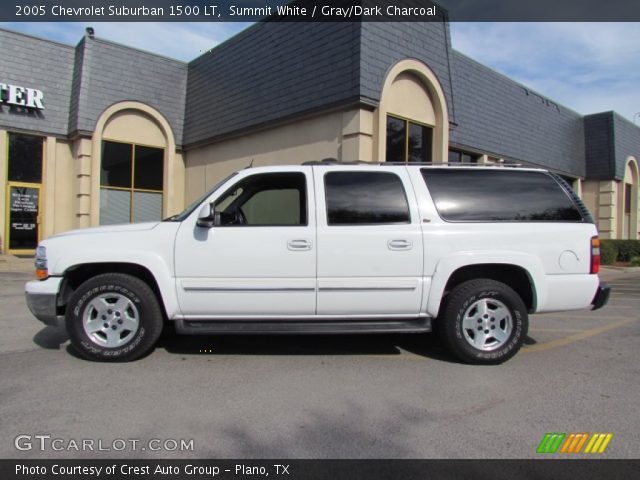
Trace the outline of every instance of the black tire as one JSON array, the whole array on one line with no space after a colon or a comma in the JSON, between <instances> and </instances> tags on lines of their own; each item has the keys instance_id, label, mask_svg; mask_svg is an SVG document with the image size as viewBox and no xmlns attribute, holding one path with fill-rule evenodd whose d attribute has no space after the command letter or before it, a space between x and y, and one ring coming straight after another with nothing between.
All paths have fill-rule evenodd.
<instances>
[{"instance_id":1,"label":"black tire","mask_svg":"<svg viewBox=\"0 0 640 480\"><path fill-rule=\"evenodd\" d=\"M481 365L500 364L511 358L520 350L528 331L528 315L526 307L518 294L506 284L488 279L477 279L464 282L454 288L448 296L438 319L440 336L452 354L465 363ZM475 328L468 328L472 323Z\"/></svg>"},{"instance_id":2,"label":"black tire","mask_svg":"<svg viewBox=\"0 0 640 480\"><path fill-rule=\"evenodd\" d=\"M162 332L163 326L163 315L158 301L154 293L146 283L138 278L126 274L116 273L109 273L99 275L83 283L73 294L67 306L65 319L66 327L72 346L85 358L91 360L119 362L135 360L149 351L156 343ZM110 309L109 305L113 300L117 301ZM106 309L100 313L99 307Z\"/></svg>"}]
</instances>

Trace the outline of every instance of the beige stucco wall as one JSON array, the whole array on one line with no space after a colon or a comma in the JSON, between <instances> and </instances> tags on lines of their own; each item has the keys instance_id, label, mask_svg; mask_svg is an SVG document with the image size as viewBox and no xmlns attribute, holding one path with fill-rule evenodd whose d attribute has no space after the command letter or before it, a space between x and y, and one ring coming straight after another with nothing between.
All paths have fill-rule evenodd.
<instances>
[{"instance_id":1,"label":"beige stucco wall","mask_svg":"<svg viewBox=\"0 0 640 480\"><path fill-rule=\"evenodd\" d=\"M374 144L374 139L373 135L374 129L374 115L372 111L361 109L354 109L343 112L342 119L342 123L341 148L338 156L341 161L379 161L373 156Z\"/></svg>"},{"instance_id":2,"label":"beige stucco wall","mask_svg":"<svg viewBox=\"0 0 640 480\"><path fill-rule=\"evenodd\" d=\"M74 158L73 189L73 202L74 228L84 228L92 226L91 220L92 192L92 171L93 143L91 138L81 137L73 141L72 154Z\"/></svg>"},{"instance_id":3,"label":"beige stucco wall","mask_svg":"<svg viewBox=\"0 0 640 480\"><path fill-rule=\"evenodd\" d=\"M162 131L152 118L144 113L131 109L118 111L109 117L105 125L102 135L103 139L112 140L162 148L166 147L167 141Z\"/></svg>"},{"instance_id":4,"label":"beige stucco wall","mask_svg":"<svg viewBox=\"0 0 640 480\"><path fill-rule=\"evenodd\" d=\"M184 152L175 152L171 162L165 161L165 170L163 206L163 217L165 218L181 212L185 207L185 177L186 173L185 164L185 157Z\"/></svg>"},{"instance_id":5,"label":"beige stucco wall","mask_svg":"<svg viewBox=\"0 0 640 480\"><path fill-rule=\"evenodd\" d=\"M596 221L599 217L599 181L582 181L582 191L581 198L591 214Z\"/></svg>"},{"instance_id":6,"label":"beige stucco wall","mask_svg":"<svg viewBox=\"0 0 640 480\"><path fill-rule=\"evenodd\" d=\"M60 233L77 227L74 222L75 218L73 207L74 203L74 163L72 143L67 141L58 139L55 146L55 153L56 157L54 179L55 177L55 188L53 193L54 203L54 208L53 233Z\"/></svg>"},{"instance_id":7,"label":"beige stucco wall","mask_svg":"<svg viewBox=\"0 0 640 480\"><path fill-rule=\"evenodd\" d=\"M189 204L220 180L231 173L244 168L252 162L254 166L286 164L299 164L306 161L319 160L329 157L343 159L341 142L345 112L334 112L230 139L213 144L188 150L185 155L186 174L185 203ZM350 145L349 156L356 155ZM361 127L352 127L354 132ZM347 125L353 126L350 121L346 121ZM359 125L360 121L353 121Z\"/></svg>"},{"instance_id":8,"label":"beige stucco wall","mask_svg":"<svg viewBox=\"0 0 640 480\"><path fill-rule=\"evenodd\" d=\"M598 192L598 211L597 224L599 232L601 238L606 239L615 239L619 238L618 229L618 194L620 182L612 181L600 181Z\"/></svg>"},{"instance_id":9,"label":"beige stucco wall","mask_svg":"<svg viewBox=\"0 0 640 480\"><path fill-rule=\"evenodd\" d=\"M68 141L46 136L44 143L42 196L42 209L40 213L41 229L40 235L42 239L46 238L54 234L69 230L75 227L74 220L73 200L74 196L74 160L71 145Z\"/></svg>"},{"instance_id":10,"label":"beige stucco wall","mask_svg":"<svg viewBox=\"0 0 640 480\"><path fill-rule=\"evenodd\" d=\"M408 73L401 73L392 82L387 93L389 105L387 114L396 115L422 123L434 127L436 124L436 115L433 106L433 101L423 84L419 80L415 75Z\"/></svg>"}]
</instances>

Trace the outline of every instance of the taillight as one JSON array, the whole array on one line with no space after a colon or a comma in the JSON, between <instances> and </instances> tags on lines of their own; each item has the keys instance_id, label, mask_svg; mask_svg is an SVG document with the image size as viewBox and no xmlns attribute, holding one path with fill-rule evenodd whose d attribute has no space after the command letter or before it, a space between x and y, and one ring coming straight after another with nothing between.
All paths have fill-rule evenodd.
<instances>
[{"instance_id":1,"label":"taillight","mask_svg":"<svg viewBox=\"0 0 640 480\"><path fill-rule=\"evenodd\" d=\"M601 255L600 250L600 241L597 235L591 238L591 251L590 274L596 274L599 272Z\"/></svg>"}]
</instances>

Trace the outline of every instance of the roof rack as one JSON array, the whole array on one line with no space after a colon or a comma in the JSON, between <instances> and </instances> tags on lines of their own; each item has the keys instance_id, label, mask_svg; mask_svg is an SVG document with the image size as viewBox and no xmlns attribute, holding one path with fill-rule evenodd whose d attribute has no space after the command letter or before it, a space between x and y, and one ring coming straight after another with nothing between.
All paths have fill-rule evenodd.
<instances>
[{"instance_id":1,"label":"roof rack","mask_svg":"<svg viewBox=\"0 0 640 480\"><path fill-rule=\"evenodd\" d=\"M373 166L378 165L382 166L386 165L391 166L439 166L462 167L507 167L511 168L526 167L525 165L517 163L489 163L485 164L456 162L383 162L353 161L341 162L334 158L328 158L317 161L307 161L302 163L303 166L351 165L364 165Z\"/></svg>"},{"instance_id":2,"label":"roof rack","mask_svg":"<svg viewBox=\"0 0 640 480\"><path fill-rule=\"evenodd\" d=\"M334 158L327 158L322 160L316 161L307 161L302 163L303 166L324 165L372 165L383 164L383 162L369 162L361 160L357 161L353 161L341 162Z\"/></svg>"}]
</instances>

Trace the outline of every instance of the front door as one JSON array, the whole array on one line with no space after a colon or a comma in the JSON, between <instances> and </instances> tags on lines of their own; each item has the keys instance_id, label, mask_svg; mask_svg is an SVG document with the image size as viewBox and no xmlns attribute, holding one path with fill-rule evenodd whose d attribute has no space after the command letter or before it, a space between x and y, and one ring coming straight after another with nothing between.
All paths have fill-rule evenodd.
<instances>
[{"instance_id":1,"label":"front door","mask_svg":"<svg viewBox=\"0 0 640 480\"><path fill-rule=\"evenodd\" d=\"M196 225L197 211L182 223L177 235L175 250L176 286L182 313L186 319L272 317L276 319L291 316L314 315L316 305L316 241L313 186L310 167L292 167L286 171L255 173L255 170L247 170L234 177L227 188L220 189L223 193L213 200L215 210L219 213L219 224L207 229Z\"/></svg>"}]
</instances>

